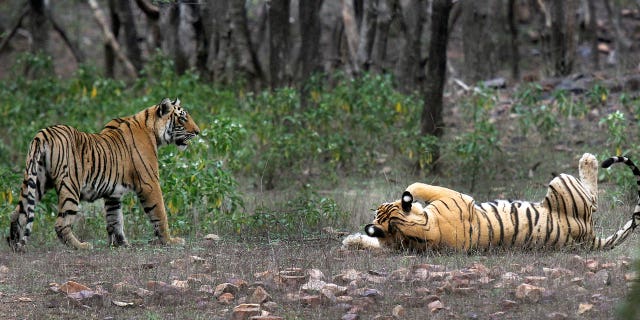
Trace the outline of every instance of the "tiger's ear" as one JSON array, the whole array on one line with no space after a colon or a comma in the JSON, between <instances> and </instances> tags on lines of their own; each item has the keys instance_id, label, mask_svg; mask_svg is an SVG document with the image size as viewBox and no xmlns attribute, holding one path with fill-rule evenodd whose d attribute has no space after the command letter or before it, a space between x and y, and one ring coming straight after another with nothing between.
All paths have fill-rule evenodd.
<instances>
[{"instance_id":1,"label":"tiger's ear","mask_svg":"<svg viewBox=\"0 0 640 320\"><path fill-rule=\"evenodd\" d=\"M407 213L411 211L413 201L413 197L411 193L408 191L404 191L404 192L401 199L401 204L403 211Z\"/></svg>"},{"instance_id":2,"label":"tiger's ear","mask_svg":"<svg viewBox=\"0 0 640 320\"><path fill-rule=\"evenodd\" d=\"M173 101L173 105L175 106L179 106L181 101L180 100L180 99L176 97L177 98Z\"/></svg>"},{"instance_id":3,"label":"tiger's ear","mask_svg":"<svg viewBox=\"0 0 640 320\"><path fill-rule=\"evenodd\" d=\"M369 224L365 226L365 232L368 236L378 238L384 238L385 236L385 232L381 229L372 224Z\"/></svg>"},{"instance_id":4,"label":"tiger's ear","mask_svg":"<svg viewBox=\"0 0 640 320\"><path fill-rule=\"evenodd\" d=\"M159 117L162 117L169 113L173 104L169 98L164 98L160 103L158 106L157 112Z\"/></svg>"}]
</instances>

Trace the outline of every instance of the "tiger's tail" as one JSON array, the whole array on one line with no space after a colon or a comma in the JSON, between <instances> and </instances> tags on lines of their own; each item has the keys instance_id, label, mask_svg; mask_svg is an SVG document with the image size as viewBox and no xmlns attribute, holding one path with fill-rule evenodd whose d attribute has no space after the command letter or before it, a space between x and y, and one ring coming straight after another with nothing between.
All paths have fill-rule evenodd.
<instances>
[{"instance_id":1,"label":"tiger's tail","mask_svg":"<svg viewBox=\"0 0 640 320\"><path fill-rule=\"evenodd\" d=\"M640 223L640 170L628 157L616 156L614 157L610 157L601 163L602 168L607 168L616 163L625 163L631 170L636 178L637 192L638 193L637 200L631 219L620 229L614 234L606 238L600 238L596 237L592 245L592 248L597 249L611 249L625 241L626 239Z\"/></svg>"},{"instance_id":2,"label":"tiger's tail","mask_svg":"<svg viewBox=\"0 0 640 320\"><path fill-rule=\"evenodd\" d=\"M10 231L7 240L13 251L21 251L31 233L34 219L35 207L42 196L44 192L45 178L43 174L44 170L40 167L44 165L44 161L43 157L45 153L44 140L40 139L40 133L32 140L26 162L26 168L24 174L24 179L22 184L20 198L16 208L11 217Z\"/></svg>"}]
</instances>

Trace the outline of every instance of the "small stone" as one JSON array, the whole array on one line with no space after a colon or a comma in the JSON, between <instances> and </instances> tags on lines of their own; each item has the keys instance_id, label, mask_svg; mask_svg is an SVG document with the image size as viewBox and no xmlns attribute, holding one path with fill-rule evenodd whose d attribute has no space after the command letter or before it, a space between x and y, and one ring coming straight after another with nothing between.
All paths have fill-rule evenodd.
<instances>
[{"instance_id":1,"label":"small stone","mask_svg":"<svg viewBox=\"0 0 640 320\"><path fill-rule=\"evenodd\" d=\"M611 283L611 277L609 271L605 269L602 269L595 273L591 280L597 286L610 285Z\"/></svg>"},{"instance_id":2,"label":"small stone","mask_svg":"<svg viewBox=\"0 0 640 320\"><path fill-rule=\"evenodd\" d=\"M250 303L261 304L271 300L271 297L263 287L259 286L257 286L249 298L248 302Z\"/></svg>"},{"instance_id":3,"label":"small stone","mask_svg":"<svg viewBox=\"0 0 640 320\"><path fill-rule=\"evenodd\" d=\"M541 299L542 293L545 289L541 287L536 286L523 283L516 288L516 298L530 302L536 303Z\"/></svg>"},{"instance_id":4,"label":"small stone","mask_svg":"<svg viewBox=\"0 0 640 320\"><path fill-rule=\"evenodd\" d=\"M234 295L238 293L238 287L230 283L223 283L218 285L217 285L213 293L215 298L225 293L230 293Z\"/></svg>"},{"instance_id":5,"label":"small stone","mask_svg":"<svg viewBox=\"0 0 640 320\"><path fill-rule=\"evenodd\" d=\"M577 314L580 315L581 315L589 311L593 308L593 305L589 303L580 303L578 309Z\"/></svg>"},{"instance_id":6,"label":"small stone","mask_svg":"<svg viewBox=\"0 0 640 320\"><path fill-rule=\"evenodd\" d=\"M305 306L312 307L312 308L317 307L321 304L322 300L320 296L321 295L307 295L300 297L300 301L304 307Z\"/></svg>"},{"instance_id":7,"label":"small stone","mask_svg":"<svg viewBox=\"0 0 640 320\"><path fill-rule=\"evenodd\" d=\"M547 318L551 320L563 320L568 318L568 316L566 313L558 312L553 312L548 314L547 313Z\"/></svg>"},{"instance_id":8,"label":"small stone","mask_svg":"<svg viewBox=\"0 0 640 320\"><path fill-rule=\"evenodd\" d=\"M443 303L439 300L437 300L430 302L427 306L431 313L435 313L444 308L444 307Z\"/></svg>"},{"instance_id":9,"label":"small stone","mask_svg":"<svg viewBox=\"0 0 640 320\"><path fill-rule=\"evenodd\" d=\"M248 319L253 316L259 316L262 314L261 310L260 305L256 304L241 304L234 307L230 320L243 320Z\"/></svg>"},{"instance_id":10,"label":"small stone","mask_svg":"<svg viewBox=\"0 0 640 320\"><path fill-rule=\"evenodd\" d=\"M392 310L392 316L397 319L401 319L404 318L405 314L405 310L403 306L401 305L396 305Z\"/></svg>"},{"instance_id":11,"label":"small stone","mask_svg":"<svg viewBox=\"0 0 640 320\"><path fill-rule=\"evenodd\" d=\"M235 296L231 293L223 293L217 297L217 301L222 304L227 305L231 304L235 298Z\"/></svg>"},{"instance_id":12,"label":"small stone","mask_svg":"<svg viewBox=\"0 0 640 320\"><path fill-rule=\"evenodd\" d=\"M354 313L347 313L341 317L341 320L355 320L359 319L358 315Z\"/></svg>"},{"instance_id":13,"label":"small stone","mask_svg":"<svg viewBox=\"0 0 640 320\"><path fill-rule=\"evenodd\" d=\"M306 271L308 275L310 280L323 280L325 277L323 273L318 269L310 269Z\"/></svg>"}]
</instances>

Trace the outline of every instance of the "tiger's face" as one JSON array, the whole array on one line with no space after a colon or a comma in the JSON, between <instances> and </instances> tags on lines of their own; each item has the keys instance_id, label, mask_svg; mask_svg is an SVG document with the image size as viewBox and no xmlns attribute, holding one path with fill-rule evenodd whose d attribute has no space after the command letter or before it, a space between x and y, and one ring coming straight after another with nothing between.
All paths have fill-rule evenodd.
<instances>
[{"instance_id":1,"label":"tiger's face","mask_svg":"<svg viewBox=\"0 0 640 320\"><path fill-rule=\"evenodd\" d=\"M158 134L160 145L175 143L180 151L185 150L190 140L200 133L200 129L186 110L181 107L179 98L172 101L166 97L161 103L156 106L156 112L158 119L156 122L156 131Z\"/></svg>"},{"instance_id":2,"label":"tiger's face","mask_svg":"<svg viewBox=\"0 0 640 320\"><path fill-rule=\"evenodd\" d=\"M413 203L413 196L406 190L402 196L401 200L389 203L385 203L379 206L376 211L376 215L372 223L365 226L365 233L369 236L377 238L381 245L401 249L405 248L420 249L433 248L439 241L440 236L438 229L425 211L423 206L419 203Z\"/></svg>"}]
</instances>

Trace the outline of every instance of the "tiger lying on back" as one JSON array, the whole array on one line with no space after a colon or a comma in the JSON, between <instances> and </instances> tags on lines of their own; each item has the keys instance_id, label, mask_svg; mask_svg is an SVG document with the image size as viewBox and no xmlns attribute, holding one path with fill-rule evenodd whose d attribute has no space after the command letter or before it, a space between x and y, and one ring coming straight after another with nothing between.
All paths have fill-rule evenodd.
<instances>
[{"instance_id":1,"label":"tiger lying on back","mask_svg":"<svg viewBox=\"0 0 640 320\"><path fill-rule=\"evenodd\" d=\"M200 130L191 117L180 105L180 101L165 99L159 104L149 107L130 117L111 120L99 134L84 133L66 125L57 125L43 129L37 133L30 145L19 202L11 217L10 235L7 239L14 252L22 250L31 233L35 207L47 190L54 187L58 195L58 216L54 226L57 236L62 242L76 249L91 249L91 244L79 241L72 232L72 226L77 218L80 200L93 201L103 197L106 214L106 224L110 245L128 245L124 234L121 198L128 190L136 193L154 228L155 234L162 243L173 244L185 243L183 239L170 237L162 193L160 187L157 147L174 143L183 151L190 141Z\"/></svg>"},{"instance_id":2,"label":"tiger lying on back","mask_svg":"<svg viewBox=\"0 0 640 320\"><path fill-rule=\"evenodd\" d=\"M584 154L579 163L579 179L562 173L551 181L545 198L540 202L498 200L478 204L469 196L446 188L419 183L411 184L403 194L401 200L379 206L372 224L365 226L366 235L377 239L380 246L398 249L407 249L419 251L443 249L447 248L464 251L482 250L499 247L506 248L556 249L576 245L591 249L611 249L624 241L640 222L640 202L636 205L632 219L614 234L606 238L595 237L593 227L592 214L597 208L597 160L592 154ZM375 243L371 244L372 239L358 234L342 242L348 247L376 247ZM614 163L623 162L629 166L640 183L640 170L626 157L613 157L602 163L605 169ZM428 204L424 207L413 200L422 200Z\"/></svg>"}]
</instances>

